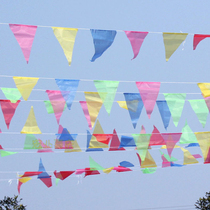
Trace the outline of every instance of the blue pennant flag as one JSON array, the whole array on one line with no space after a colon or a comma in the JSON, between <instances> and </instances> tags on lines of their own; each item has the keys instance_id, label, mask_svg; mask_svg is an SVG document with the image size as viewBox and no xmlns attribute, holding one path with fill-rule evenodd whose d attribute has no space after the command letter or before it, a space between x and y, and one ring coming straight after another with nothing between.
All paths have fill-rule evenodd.
<instances>
[{"instance_id":1,"label":"blue pennant flag","mask_svg":"<svg viewBox=\"0 0 210 210\"><path fill-rule=\"evenodd\" d=\"M134 141L133 137L125 136L121 136L121 140L119 148L124 147L136 147L135 141Z\"/></svg>"}]
</instances>

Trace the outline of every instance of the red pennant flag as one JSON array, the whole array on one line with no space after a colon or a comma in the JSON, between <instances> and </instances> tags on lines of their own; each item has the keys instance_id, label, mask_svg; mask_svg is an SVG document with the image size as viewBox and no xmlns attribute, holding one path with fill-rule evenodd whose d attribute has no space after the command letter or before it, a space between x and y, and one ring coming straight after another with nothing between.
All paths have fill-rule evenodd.
<instances>
[{"instance_id":1,"label":"red pennant flag","mask_svg":"<svg viewBox=\"0 0 210 210\"><path fill-rule=\"evenodd\" d=\"M33 172L29 171L30 172L26 172L20 177L28 177L38 175L42 173L42 171L37 171Z\"/></svg>"},{"instance_id":2,"label":"red pennant flag","mask_svg":"<svg viewBox=\"0 0 210 210\"><path fill-rule=\"evenodd\" d=\"M114 167L114 171L115 170L118 172L122 172L133 171L131 169L126 167L118 166L119 167Z\"/></svg>"},{"instance_id":3,"label":"red pennant flag","mask_svg":"<svg viewBox=\"0 0 210 210\"><path fill-rule=\"evenodd\" d=\"M52 183L51 176L48 178L40 178L40 179L48 188L52 186Z\"/></svg>"},{"instance_id":4,"label":"red pennant flag","mask_svg":"<svg viewBox=\"0 0 210 210\"><path fill-rule=\"evenodd\" d=\"M96 175L100 174L99 171L95 170L90 170L90 168L85 168L85 177L91 175Z\"/></svg>"},{"instance_id":5,"label":"red pennant flag","mask_svg":"<svg viewBox=\"0 0 210 210\"><path fill-rule=\"evenodd\" d=\"M100 142L104 144L107 144L108 145L112 137L112 134L93 134L93 136L95 136L98 142Z\"/></svg>"},{"instance_id":6,"label":"red pennant flag","mask_svg":"<svg viewBox=\"0 0 210 210\"><path fill-rule=\"evenodd\" d=\"M114 151L125 150L123 147L119 148L120 144L120 142L117 134L115 129L114 129L112 137L110 146L109 151Z\"/></svg>"},{"instance_id":7,"label":"red pennant flag","mask_svg":"<svg viewBox=\"0 0 210 210\"><path fill-rule=\"evenodd\" d=\"M201 41L206 38L209 37L210 37L210 35L198 34L194 34L193 45L193 50L195 50L200 41Z\"/></svg>"},{"instance_id":8,"label":"red pennant flag","mask_svg":"<svg viewBox=\"0 0 210 210\"><path fill-rule=\"evenodd\" d=\"M154 127L150 140L149 146L161 145L165 145L165 142L163 138L158 129L154 126Z\"/></svg>"},{"instance_id":9,"label":"red pennant flag","mask_svg":"<svg viewBox=\"0 0 210 210\"><path fill-rule=\"evenodd\" d=\"M15 103L13 103L9 100L0 100L0 102L2 110L4 116L5 122L7 126L7 129L9 129L9 126L13 116L17 107L20 102L20 100L19 100Z\"/></svg>"},{"instance_id":10,"label":"red pennant flag","mask_svg":"<svg viewBox=\"0 0 210 210\"><path fill-rule=\"evenodd\" d=\"M65 179L69 176L75 172L76 171L63 171L57 172L55 169L54 173L55 177L61 179L59 180L64 180Z\"/></svg>"}]
</instances>

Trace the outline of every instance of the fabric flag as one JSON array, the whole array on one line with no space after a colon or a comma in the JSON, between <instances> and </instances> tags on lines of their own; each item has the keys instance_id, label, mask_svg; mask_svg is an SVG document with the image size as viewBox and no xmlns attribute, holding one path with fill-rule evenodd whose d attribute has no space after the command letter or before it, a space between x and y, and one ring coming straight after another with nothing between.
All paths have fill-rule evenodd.
<instances>
[{"instance_id":1,"label":"fabric flag","mask_svg":"<svg viewBox=\"0 0 210 210\"><path fill-rule=\"evenodd\" d=\"M168 146L164 145L159 149L167 149L167 147ZM174 148L180 148L180 146L176 145L175 144Z\"/></svg>"},{"instance_id":2,"label":"fabric flag","mask_svg":"<svg viewBox=\"0 0 210 210\"><path fill-rule=\"evenodd\" d=\"M14 24L9 24L9 26L15 37L17 41L20 46L24 56L27 62L28 63L32 46L35 35L36 34L37 26L26 25Z\"/></svg>"},{"instance_id":3,"label":"fabric flag","mask_svg":"<svg viewBox=\"0 0 210 210\"><path fill-rule=\"evenodd\" d=\"M55 169L54 174L57 179L64 180L65 179L74 173L76 171L63 171L57 172Z\"/></svg>"},{"instance_id":4,"label":"fabric flag","mask_svg":"<svg viewBox=\"0 0 210 210\"><path fill-rule=\"evenodd\" d=\"M6 98L12 102L12 103L16 103L22 96L18 89L16 88L1 88L2 91Z\"/></svg>"},{"instance_id":5,"label":"fabric flag","mask_svg":"<svg viewBox=\"0 0 210 210\"><path fill-rule=\"evenodd\" d=\"M104 173L109 174L113 169L114 171L114 167L109 167L111 168L107 168L103 170Z\"/></svg>"},{"instance_id":6,"label":"fabric flag","mask_svg":"<svg viewBox=\"0 0 210 210\"><path fill-rule=\"evenodd\" d=\"M121 138L121 140L119 148L124 147L135 147L136 145L133 137L126 136L122 135Z\"/></svg>"},{"instance_id":7,"label":"fabric flag","mask_svg":"<svg viewBox=\"0 0 210 210\"><path fill-rule=\"evenodd\" d=\"M194 133L189 126L187 122L187 120L185 124L185 125L182 130L182 134L180 140L180 142L178 143L183 144L198 143L198 142Z\"/></svg>"},{"instance_id":8,"label":"fabric flag","mask_svg":"<svg viewBox=\"0 0 210 210\"><path fill-rule=\"evenodd\" d=\"M154 160L149 152L150 151L147 151L146 156L143 162L141 159L141 169L142 168L153 168L157 167L157 166ZM141 158L139 155L140 160Z\"/></svg>"},{"instance_id":9,"label":"fabric flag","mask_svg":"<svg viewBox=\"0 0 210 210\"><path fill-rule=\"evenodd\" d=\"M22 184L27 182L28 181L32 179L33 178L27 177L22 177L18 179L18 192L20 195L20 189Z\"/></svg>"},{"instance_id":10,"label":"fabric flag","mask_svg":"<svg viewBox=\"0 0 210 210\"><path fill-rule=\"evenodd\" d=\"M117 102L120 107L125 109L128 110L127 104L126 101L117 101Z\"/></svg>"},{"instance_id":11,"label":"fabric flag","mask_svg":"<svg viewBox=\"0 0 210 210\"><path fill-rule=\"evenodd\" d=\"M142 161L144 161L146 156L150 140L151 134L132 134L133 137L137 147L137 149Z\"/></svg>"},{"instance_id":12,"label":"fabric flag","mask_svg":"<svg viewBox=\"0 0 210 210\"><path fill-rule=\"evenodd\" d=\"M210 35L198 34L194 34L193 43L193 50L195 50L197 46L200 42L201 41L206 38L209 37L210 37Z\"/></svg>"},{"instance_id":13,"label":"fabric flag","mask_svg":"<svg viewBox=\"0 0 210 210\"><path fill-rule=\"evenodd\" d=\"M29 115L23 128L21 132L21 133L30 134L41 134L41 132L37 124L37 123L34 113L33 106L31 106L31 109Z\"/></svg>"},{"instance_id":14,"label":"fabric flag","mask_svg":"<svg viewBox=\"0 0 210 210\"><path fill-rule=\"evenodd\" d=\"M96 175L100 174L99 171L95 170L90 170L90 168L85 168L85 176L84 177L91 175Z\"/></svg>"},{"instance_id":15,"label":"fabric flag","mask_svg":"<svg viewBox=\"0 0 210 210\"><path fill-rule=\"evenodd\" d=\"M98 115L103 104L103 102L100 97L100 95L104 94L104 98L106 94L107 93L101 93L99 96L99 93L95 92L84 92L85 96L88 109L89 115L91 120L91 124L93 128L94 127L96 119L97 119Z\"/></svg>"},{"instance_id":16,"label":"fabric flag","mask_svg":"<svg viewBox=\"0 0 210 210\"><path fill-rule=\"evenodd\" d=\"M87 105L87 102L85 101L80 101L80 104L83 110L83 112L88 123L88 127L92 130L91 120L90 117Z\"/></svg>"},{"instance_id":17,"label":"fabric flag","mask_svg":"<svg viewBox=\"0 0 210 210\"><path fill-rule=\"evenodd\" d=\"M9 156L10 155L16 154L19 152L13 152L5 151L0 144L0 151L1 157Z\"/></svg>"},{"instance_id":18,"label":"fabric flag","mask_svg":"<svg viewBox=\"0 0 210 210\"><path fill-rule=\"evenodd\" d=\"M105 52L112 44L117 33L116 31L112 30L99 30L91 29L91 33L93 38L93 41L95 49L95 53L90 61L93 62Z\"/></svg>"},{"instance_id":19,"label":"fabric flag","mask_svg":"<svg viewBox=\"0 0 210 210\"><path fill-rule=\"evenodd\" d=\"M102 101L103 101L104 106L108 114L110 114L112 106L116 93L119 83L119 81L98 80L94 80L94 84L100 96ZM106 95L103 94L106 93Z\"/></svg>"},{"instance_id":20,"label":"fabric flag","mask_svg":"<svg viewBox=\"0 0 210 210\"><path fill-rule=\"evenodd\" d=\"M76 80L62 79L55 79L56 83L58 86L62 94L64 93L61 91L67 91L70 93L67 96L67 98L64 94L63 96L66 101L67 106L70 111L72 104L75 97L76 93L79 83L80 80Z\"/></svg>"},{"instance_id":21,"label":"fabric flag","mask_svg":"<svg viewBox=\"0 0 210 210\"><path fill-rule=\"evenodd\" d=\"M189 147L200 147L199 143L190 143L190 144L186 146L186 148Z\"/></svg>"},{"instance_id":22,"label":"fabric flag","mask_svg":"<svg viewBox=\"0 0 210 210\"><path fill-rule=\"evenodd\" d=\"M63 128L62 132L58 134L56 134L56 135L60 142L61 141L70 141L68 140L72 141L76 140L78 134L70 134L68 130L66 129L68 128Z\"/></svg>"},{"instance_id":23,"label":"fabric flag","mask_svg":"<svg viewBox=\"0 0 210 210\"><path fill-rule=\"evenodd\" d=\"M4 116L5 122L7 126L7 129L9 129L10 123L12 119L12 118L14 115L17 107L20 102L20 100L19 100L15 103L10 102L10 100L0 100L1 108Z\"/></svg>"},{"instance_id":24,"label":"fabric flag","mask_svg":"<svg viewBox=\"0 0 210 210\"><path fill-rule=\"evenodd\" d=\"M103 151L103 149L101 148L89 148L90 142L92 138L92 137L91 133L87 130L87 147L86 152L97 151Z\"/></svg>"},{"instance_id":25,"label":"fabric flag","mask_svg":"<svg viewBox=\"0 0 210 210\"><path fill-rule=\"evenodd\" d=\"M38 153L42 153L49 152L53 152L52 149L53 148L43 143L42 140L39 139L38 141L39 141L41 147L43 147L36 152ZM52 145L51 142L50 144ZM49 141L50 143L50 140Z\"/></svg>"},{"instance_id":26,"label":"fabric flag","mask_svg":"<svg viewBox=\"0 0 210 210\"><path fill-rule=\"evenodd\" d=\"M44 101L45 106L48 114L53 114L54 112L53 107L50 101ZM65 112L65 110L67 107L67 105L65 104L63 112L64 110Z\"/></svg>"},{"instance_id":27,"label":"fabric flag","mask_svg":"<svg viewBox=\"0 0 210 210\"><path fill-rule=\"evenodd\" d=\"M171 166L170 160L169 162L165 157L163 153L161 156L162 160L162 168L169 167Z\"/></svg>"},{"instance_id":28,"label":"fabric flag","mask_svg":"<svg viewBox=\"0 0 210 210\"><path fill-rule=\"evenodd\" d=\"M186 38L188 34L186 33L165 33L164 31L163 35L163 39L165 48L165 53L166 61L168 61L171 56L181 44Z\"/></svg>"},{"instance_id":29,"label":"fabric flag","mask_svg":"<svg viewBox=\"0 0 210 210\"><path fill-rule=\"evenodd\" d=\"M30 95L32 90L36 84L38 82L39 78L27 77L18 77L14 76L13 79L15 83L17 88L21 94L24 100L27 101L27 100Z\"/></svg>"},{"instance_id":30,"label":"fabric flag","mask_svg":"<svg viewBox=\"0 0 210 210\"><path fill-rule=\"evenodd\" d=\"M164 145L165 145L165 142L163 138L158 129L154 126L153 132L152 132L149 144L149 146Z\"/></svg>"},{"instance_id":31,"label":"fabric flag","mask_svg":"<svg viewBox=\"0 0 210 210\"><path fill-rule=\"evenodd\" d=\"M209 148L206 159L205 160L204 164L209 164L210 162L210 148Z\"/></svg>"},{"instance_id":32,"label":"fabric flag","mask_svg":"<svg viewBox=\"0 0 210 210\"><path fill-rule=\"evenodd\" d=\"M65 153L72 152L82 152L82 151L79 145L78 144L77 140L73 140L75 141L71 141L71 143L72 149L65 149Z\"/></svg>"},{"instance_id":33,"label":"fabric flag","mask_svg":"<svg viewBox=\"0 0 210 210\"><path fill-rule=\"evenodd\" d=\"M116 130L114 129L111 142L110 146L109 151L121 151L119 150L124 151L125 149L123 147L119 148L120 144L120 143Z\"/></svg>"},{"instance_id":34,"label":"fabric flag","mask_svg":"<svg viewBox=\"0 0 210 210\"><path fill-rule=\"evenodd\" d=\"M174 164L176 163L171 162L171 167L182 167L184 165L178 164Z\"/></svg>"},{"instance_id":35,"label":"fabric flag","mask_svg":"<svg viewBox=\"0 0 210 210\"><path fill-rule=\"evenodd\" d=\"M124 95L128 109L131 120L134 128L136 128L137 123L141 113L143 107L143 103L141 97L139 93L124 93Z\"/></svg>"},{"instance_id":36,"label":"fabric flag","mask_svg":"<svg viewBox=\"0 0 210 210\"><path fill-rule=\"evenodd\" d=\"M167 161L172 162L179 160L173 157L168 155L169 154L164 154L161 150L160 152L163 157L164 155L164 157ZM175 146L174 148L176 148ZM180 147L179 146L179 148L180 148ZM161 149L162 149L162 148L161 147ZM163 159L163 158L162 157L162 159Z\"/></svg>"},{"instance_id":37,"label":"fabric flag","mask_svg":"<svg viewBox=\"0 0 210 210\"><path fill-rule=\"evenodd\" d=\"M208 97L204 98L204 99L210 113L210 97Z\"/></svg>"},{"instance_id":38,"label":"fabric flag","mask_svg":"<svg viewBox=\"0 0 210 210\"><path fill-rule=\"evenodd\" d=\"M200 123L202 124L203 128L205 127L207 118L209 113L208 106L207 108L206 103L204 99L197 99L195 100L188 100L190 103L192 108L196 114Z\"/></svg>"},{"instance_id":39,"label":"fabric flag","mask_svg":"<svg viewBox=\"0 0 210 210\"><path fill-rule=\"evenodd\" d=\"M133 171L129 168L124 167L120 166L117 166L119 167L114 167L113 171L114 170L116 170L118 172L122 172Z\"/></svg>"},{"instance_id":40,"label":"fabric flag","mask_svg":"<svg viewBox=\"0 0 210 210\"><path fill-rule=\"evenodd\" d=\"M48 95L50 101L52 105L56 119L58 124L59 124L60 118L63 112L65 106L65 102L66 103L64 98L63 95L67 96L70 93L67 91L62 91L50 90L46 90L46 92Z\"/></svg>"},{"instance_id":41,"label":"fabric flag","mask_svg":"<svg viewBox=\"0 0 210 210\"><path fill-rule=\"evenodd\" d=\"M49 176L45 169L45 168L42 162L42 160L40 157L39 170L37 170L43 172L37 176L39 177L36 177L41 180L48 188L52 186L52 183L51 176Z\"/></svg>"},{"instance_id":42,"label":"fabric flag","mask_svg":"<svg viewBox=\"0 0 210 210\"><path fill-rule=\"evenodd\" d=\"M140 94L145 108L148 116L150 119L151 114L153 110L158 96L161 83L159 82L136 82L136 85L138 89Z\"/></svg>"},{"instance_id":43,"label":"fabric flag","mask_svg":"<svg viewBox=\"0 0 210 210\"><path fill-rule=\"evenodd\" d=\"M152 174L156 172L157 168L145 168L141 170L143 171L142 172L145 174Z\"/></svg>"},{"instance_id":44,"label":"fabric flag","mask_svg":"<svg viewBox=\"0 0 210 210\"><path fill-rule=\"evenodd\" d=\"M210 97L210 83L197 83L197 84L201 91L204 98Z\"/></svg>"},{"instance_id":45,"label":"fabric flag","mask_svg":"<svg viewBox=\"0 0 210 210\"><path fill-rule=\"evenodd\" d=\"M204 161L206 161L206 159L207 159L210 146L210 132L195 132L195 135L198 141L203 155Z\"/></svg>"},{"instance_id":46,"label":"fabric flag","mask_svg":"<svg viewBox=\"0 0 210 210\"><path fill-rule=\"evenodd\" d=\"M103 170L106 169L101 166L96 162L89 156L89 158L90 170Z\"/></svg>"},{"instance_id":47,"label":"fabric flag","mask_svg":"<svg viewBox=\"0 0 210 210\"><path fill-rule=\"evenodd\" d=\"M99 120L97 120L93 133L93 134L89 143L89 148L108 148L109 146L107 144L97 141L97 138L93 135L96 134L104 134L104 132L100 124Z\"/></svg>"},{"instance_id":48,"label":"fabric flag","mask_svg":"<svg viewBox=\"0 0 210 210\"><path fill-rule=\"evenodd\" d=\"M165 142L169 156L171 157L171 154L176 144L180 139L182 133L162 133L162 136Z\"/></svg>"},{"instance_id":49,"label":"fabric flag","mask_svg":"<svg viewBox=\"0 0 210 210\"><path fill-rule=\"evenodd\" d=\"M40 143L36 137L32 134L26 134L25 142L24 145L24 149L40 149L42 148Z\"/></svg>"},{"instance_id":50,"label":"fabric flag","mask_svg":"<svg viewBox=\"0 0 210 210\"><path fill-rule=\"evenodd\" d=\"M74 28L68 28L56 27L52 27L54 34L61 46L68 61L69 66L71 65L72 59L73 50L76 36L77 34L78 29Z\"/></svg>"},{"instance_id":51,"label":"fabric flag","mask_svg":"<svg viewBox=\"0 0 210 210\"><path fill-rule=\"evenodd\" d=\"M135 166L131 163L127 161L122 161L121 163L120 161L120 166L125 167L133 167Z\"/></svg>"},{"instance_id":52,"label":"fabric flag","mask_svg":"<svg viewBox=\"0 0 210 210\"><path fill-rule=\"evenodd\" d=\"M200 163L195 159L197 158L193 157L191 153L187 150L181 147L182 152L183 150L184 156L184 160L183 165L193 164Z\"/></svg>"},{"instance_id":53,"label":"fabric flag","mask_svg":"<svg viewBox=\"0 0 210 210\"><path fill-rule=\"evenodd\" d=\"M166 130L168 128L171 116L171 113L168 106L167 102L164 100L160 101L156 101L156 103L158 107L163 123Z\"/></svg>"},{"instance_id":54,"label":"fabric flag","mask_svg":"<svg viewBox=\"0 0 210 210\"><path fill-rule=\"evenodd\" d=\"M112 138L112 134L93 134L94 137L96 137L96 140L101 143L109 145L109 143Z\"/></svg>"},{"instance_id":55,"label":"fabric flag","mask_svg":"<svg viewBox=\"0 0 210 210\"><path fill-rule=\"evenodd\" d=\"M130 31L124 31L131 44L133 50L134 56L132 59L135 59L137 56L144 40L148 33L148 32L131 31Z\"/></svg>"},{"instance_id":56,"label":"fabric flag","mask_svg":"<svg viewBox=\"0 0 210 210\"><path fill-rule=\"evenodd\" d=\"M194 158L199 159L197 158L201 158L203 157L199 154L196 154L192 155Z\"/></svg>"},{"instance_id":57,"label":"fabric flag","mask_svg":"<svg viewBox=\"0 0 210 210\"><path fill-rule=\"evenodd\" d=\"M167 104L170 110L173 120L174 123L176 127L177 127L179 120L181 116L184 105L185 104L186 94L182 93L184 94L176 94L164 93L165 98L167 102Z\"/></svg>"},{"instance_id":58,"label":"fabric flag","mask_svg":"<svg viewBox=\"0 0 210 210\"><path fill-rule=\"evenodd\" d=\"M85 169L76 169L75 174L75 175L79 175L85 172Z\"/></svg>"}]
</instances>

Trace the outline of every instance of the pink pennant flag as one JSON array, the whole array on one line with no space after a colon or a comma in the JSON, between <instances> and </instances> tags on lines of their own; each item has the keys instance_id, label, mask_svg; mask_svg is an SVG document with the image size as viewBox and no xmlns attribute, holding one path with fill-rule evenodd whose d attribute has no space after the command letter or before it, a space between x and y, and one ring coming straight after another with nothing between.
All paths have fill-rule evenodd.
<instances>
[{"instance_id":1,"label":"pink pennant flag","mask_svg":"<svg viewBox=\"0 0 210 210\"><path fill-rule=\"evenodd\" d=\"M125 33L131 44L133 51L134 55L133 59L135 59L136 58L138 54L142 44L144 40L148 33L149 32L145 32L131 31L125 31Z\"/></svg>"},{"instance_id":2,"label":"pink pennant flag","mask_svg":"<svg viewBox=\"0 0 210 210\"><path fill-rule=\"evenodd\" d=\"M0 102L2 110L4 116L5 122L7 126L7 129L9 129L10 123L17 107L20 102L20 100L19 100L15 103L13 103L9 100L0 100Z\"/></svg>"},{"instance_id":3,"label":"pink pennant flag","mask_svg":"<svg viewBox=\"0 0 210 210\"><path fill-rule=\"evenodd\" d=\"M64 91L50 90L46 90L46 92L48 95L50 101L52 105L56 119L58 124L59 124L60 118L63 112L64 108L66 102L64 98L65 96L67 97L70 92L68 91Z\"/></svg>"},{"instance_id":4,"label":"pink pennant flag","mask_svg":"<svg viewBox=\"0 0 210 210\"><path fill-rule=\"evenodd\" d=\"M111 141L111 142L110 146L109 151L116 151L125 150L123 147L119 148L120 144L120 142L116 131L114 128L113 135Z\"/></svg>"},{"instance_id":5,"label":"pink pennant flag","mask_svg":"<svg viewBox=\"0 0 210 210\"><path fill-rule=\"evenodd\" d=\"M208 97L204 98L204 99L210 113L210 97Z\"/></svg>"},{"instance_id":6,"label":"pink pennant flag","mask_svg":"<svg viewBox=\"0 0 210 210\"><path fill-rule=\"evenodd\" d=\"M196 154L192 155L194 158L199 159L197 158L201 158L203 157L199 154Z\"/></svg>"},{"instance_id":7,"label":"pink pennant flag","mask_svg":"<svg viewBox=\"0 0 210 210\"><path fill-rule=\"evenodd\" d=\"M133 171L131 169L126 167L118 166L119 167L114 167L113 171L114 170L116 170L118 172L122 172Z\"/></svg>"},{"instance_id":8,"label":"pink pennant flag","mask_svg":"<svg viewBox=\"0 0 210 210\"><path fill-rule=\"evenodd\" d=\"M47 145L42 142L42 140L38 139L40 140L38 140L42 148L43 149L40 149L36 152L39 153L44 153L49 152L53 152L50 146Z\"/></svg>"},{"instance_id":9,"label":"pink pennant flag","mask_svg":"<svg viewBox=\"0 0 210 210\"><path fill-rule=\"evenodd\" d=\"M27 62L28 63L32 46L35 35L37 28L37 26L24 25L14 24L9 24L9 26L13 33L16 39L20 46L24 56Z\"/></svg>"},{"instance_id":10,"label":"pink pennant flag","mask_svg":"<svg viewBox=\"0 0 210 210\"><path fill-rule=\"evenodd\" d=\"M87 102L85 101L80 101L80 104L82 108L86 119L88 123L88 127L92 130L91 120L90 117L87 105Z\"/></svg>"},{"instance_id":11,"label":"pink pennant flag","mask_svg":"<svg viewBox=\"0 0 210 210\"><path fill-rule=\"evenodd\" d=\"M144 105L148 116L150 118L152 112L154 108L158 95L160 87L161 82L136 82L136 84L142 99Z\"/></svg>"},{"instance_id":12,"label":"pink pennant flag","mask_svg":"<svg viewBox=\"0 0 210 210\"><path fill-rule=\"evenodd\" d=\"M163 160L162 164L162 168L166 167L170 167L171 165L171 163L163 156L165 155L161 155L162 160Z\"/></svg>"},{"instance_id":13,"label":"pink pennant flag","mask_svg":"<svg viewBox=\"0 0 210 210\"><path fill-rule=\"evenodd\" d=\"M161 145L165 145L165 142L163 138L158 129L154 126L154 127L150 140L149 146Z\"/></svg>"},{"instance_id":14,"label":"pink pennant flag","mask_svg":"<svg viewBox=\"0 0 210 210\"><path fill-rule=\"evenodd\" d=\"M210 147L206 158L204 164L209 164L210 162Z\"/></svg>"},{"instance_id":15,"label":"pink pennant flag","mask_svg":"<svg viewBox=\"0 0 210 210\"><path fill-rule=\"evenodd\" d=\"M171 157L171 154L177 142L179 141L182 134L183 133L162 133L162 136L165 142L169 156Z\"/></svg>"},{"instance_id":16,"label":"pink pennant flag","mask_svg":"<svg viewBox=\"0 0 210 210\"><path fill-rule=\"evenodd\" d=\"M200 41L201 41L206 38L209 37L210 37L210 35L198 34L194 34L193 45L193 50L195 50Z\"/></svg>"}]
</instances>

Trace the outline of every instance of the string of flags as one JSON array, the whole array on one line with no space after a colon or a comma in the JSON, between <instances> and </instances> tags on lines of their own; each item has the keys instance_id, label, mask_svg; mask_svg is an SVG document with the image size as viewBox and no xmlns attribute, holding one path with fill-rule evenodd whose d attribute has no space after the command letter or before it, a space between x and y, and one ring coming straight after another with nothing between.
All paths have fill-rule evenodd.
<instances>
[{"instance_id":1,"label":"string of flags","mask_svg":"<svg viewBox=\"0 0 210 210\"><path fill-rule=\"evenodd\" d=\"M25 59L28 64L31 51L37 28L41 26L28 25L18 24L8 24L18 43L19 44ZM73 50L78 29L76 28L51 27L55 36L62 48L69 65L70 67L72 60ZM117 34L117 30L107 30L89 29L92 35L95 52L91 60L92 63L101 56L113 43ZM185 40L189 33L176 33L162 32L164 47L165 45L165 58L167 62L172 55ZM134 55L132 59L135 59L138 55L141 47L143 43L147 36L151 32L133 31L123 31L130 42ZM200 34L193 34L193 50L195 50L200 42L206 38L210 37L210 35Z\"/></svg>"}]
</instances>

